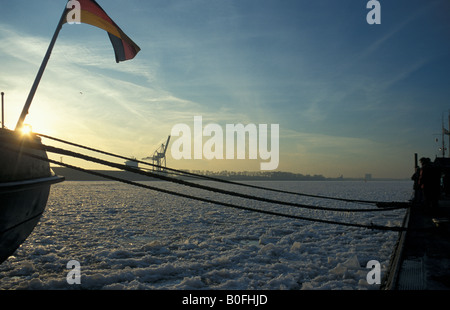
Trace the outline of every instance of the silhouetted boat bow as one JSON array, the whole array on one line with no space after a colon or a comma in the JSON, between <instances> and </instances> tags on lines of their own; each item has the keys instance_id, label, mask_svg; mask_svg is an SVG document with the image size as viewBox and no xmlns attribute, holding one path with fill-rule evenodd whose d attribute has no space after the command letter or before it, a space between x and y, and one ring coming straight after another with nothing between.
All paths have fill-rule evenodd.
<instances>
[{"instance_id":1,"label":"silhouetted boat bow","mask_svg":"<svg viewBox=\"0 0 450 310\"><path fill-rule=\"evenodd\" d=\"M62 181L65 179L54 174L47 161L36 159L25 154L33 154L43 158L47 158L47 154L43 148L28 147L30 142L35 146L41 145L40 138L32 134L28 134L24 135L17 131L12 131L4 128L0 128L0 243L0 264L4 261L15 252L15 251L26 239L31 233L37 224L45 209L48 199L51 185Z\"/></svg>"}]
</instances>

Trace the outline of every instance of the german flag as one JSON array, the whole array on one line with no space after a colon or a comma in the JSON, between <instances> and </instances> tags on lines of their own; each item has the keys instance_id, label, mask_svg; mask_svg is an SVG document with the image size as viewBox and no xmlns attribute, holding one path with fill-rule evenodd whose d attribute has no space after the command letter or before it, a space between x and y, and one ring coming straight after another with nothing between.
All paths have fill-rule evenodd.
<instances>
[{"instance_id":1,"label":"german flag","mask_svg":"<svg viewBox=\"0 0 450 310\"><path fill-rule=\"evenodd\" d=\"M115 53L116 62L129 60L134 58L140 50L139 46L132 41L105 12L95 0L79 0L77 1L68 1L66 15L64 22L67 22L67 15L69 15L74 6L70 4L78 2L80 6L80 22L92 25L107 31Z\"/></svg>"}]
</instances>

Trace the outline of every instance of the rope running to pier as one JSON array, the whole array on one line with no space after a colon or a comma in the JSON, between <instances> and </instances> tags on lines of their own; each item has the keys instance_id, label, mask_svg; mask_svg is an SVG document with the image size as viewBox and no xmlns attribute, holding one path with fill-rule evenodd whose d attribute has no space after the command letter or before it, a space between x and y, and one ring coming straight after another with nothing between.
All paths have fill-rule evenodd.
<instances>
[{"instance_id":1,"label":"rope running to pier","mask_svg":"<svg viewBox=\"0 0 450 310\"><path fill-rule=\"evenodd\" d=\"M380 208L367 209L355 208L341 208L319 207L302 204L276 200L239 193L190 182L176 178L161 175L157 173L135 169L124 165L115 163L100 159L55 147L46 145L43 145L44 149L48 152L69 156L82 159L88 161L118 169L128 171L133 173L156 178L187 186L232 196L264 202L289 206L308 209L326 211L349 212L379 212L399 209L405 207L396 207L380 209Z\"/></svg>"},{"instance_id":2,"label":"rope running to pier","mask_svg":"<svg viewBox=\"0 0 450 310\"><path fill-rule=\"evenodd\" d=\"M312 218L301 216L287 214L271 211L251 208L220 201L195 196L172 191L155 187L145 184L135 182L112 176L75 166L63 163L25 151L20 154L33 158L45 161L79 171L124 183L139 187L148 189L172 195L195 200L204 202L247 211L288 218L322 223L369 229L387 231L397 231L397 232L406 230L406 227L390 226L386 226L371 224L370 225L355 223L342 222L323 219ZM12 151L16 151L8 147L4 148Z\"/></svg>"},{"instance_id":3,"label":"rope running to pier","mask_svg":"<svg viewBox=\"0 0 450 310\"><path fill-rule=\"evenodd\" d=\"M91 151L125 160L132 160L138 163L150 166L168 171L173 173L177 175L182 175L186 176L199 178L212 181L257 189L281 193L314 198L334 200L362 204L372 204L383 203L379 201L368 200L352 199L309 194L289 191L248 184L206 176L188 172L171 168L165 167L142 161L136 159L132 159L119 155L113 153L107 152L90 147L82 145L61 139L46 135L37 133L38 136L73 146ZM384 210L392 210L401 208L405 208L404 206L398 207L384 208ZM370 210L368 211L379 211L380 209ZM337 210L341 211L342 209Z\"/></svg>"}]
</instances>

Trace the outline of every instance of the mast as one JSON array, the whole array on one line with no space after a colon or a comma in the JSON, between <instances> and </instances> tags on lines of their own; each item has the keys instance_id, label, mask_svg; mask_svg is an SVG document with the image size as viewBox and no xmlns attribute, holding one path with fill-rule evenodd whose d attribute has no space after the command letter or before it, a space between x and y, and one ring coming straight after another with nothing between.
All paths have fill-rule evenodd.
<instances>
[{"instance_id":1,"label":"mast","mask_svg":"<svg viewBox=\"0 0 450 310\"><path fill-rule=\"evenodd\" d=\"M444 118L442 115L442 156L444 159L445 155L445 149L446 151L445 144L445 135L449 136L449 148L450 146L450 110L448 116L449 125L448 129L445 128L444 123ZM449 159L450 157L450 149L448 153L449 155Z\"/></svg>"},{"instance_id":2,"label":"mast","mask_svg":"<svg viewBox=\"0 0 450 310\"><path fill-rule=\"evenodd\" d=\"M22 127L25 119L27 115L34 96L46 67L57 38L64 22L64 20L66 17L66 7L64 10L59 21L52 39L48 48L45 56L42 62L36 77L24 106L21 114L15 128L17 130Z\"/></svg>"},{"instance_id":3,"label":"mast","mask_svg":"<svg viewBox=\"0 0 450 310\"><path fill-rule=\"evenodd\" d=\"M444 126L444 118L442 115L442 156L444 159L445 155L445 149L446 151L445 144L445 136L446 130Z\"/></svg>"},{"instance_id":4,"label":"mast","mask_svg":"<svg viewBox=\"0 0 450 310\"><path fill-rule=\"evenodd\" d=\"M5 128L4 121L4 92L1 92L1 107L2 119L1 117L2 128Z\"/></svg>"}]
</instances>

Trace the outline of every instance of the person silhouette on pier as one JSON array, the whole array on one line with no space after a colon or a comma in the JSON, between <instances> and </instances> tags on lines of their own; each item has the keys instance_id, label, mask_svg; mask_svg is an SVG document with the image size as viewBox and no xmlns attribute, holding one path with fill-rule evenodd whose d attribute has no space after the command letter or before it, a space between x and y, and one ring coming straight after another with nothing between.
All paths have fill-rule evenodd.
<instances>
[{"instance_id":1,"label":"person silhouette on pier","mask_svg":"<svg viewBox=\"0 0 450 310\"><path fill-rule=\"evenodd\" d=\"M433 164L429 158L422 157L420 160L421 166L422 166L420 171L419 184L423 194L424 202L424 206L427 210L432 211L436 210L440 196L441 191L440 188L440 184L441 174L439 169Z\"/></svg>"},{"instance_id":2,"label":"person silhouette on pier","mask_svg":"<svg viewBox=\"0 0 450 310\"><path fill-rule=\"evenodd\" d=\"M422 188L421 190L420 179L421 168L418 165L416 168L415 166L415 171L411 178L414 182L413 187L413 197L410 201L414 204L412 205L418 206L422 205L423 201Z\"/></svg>"}]
</instances>

